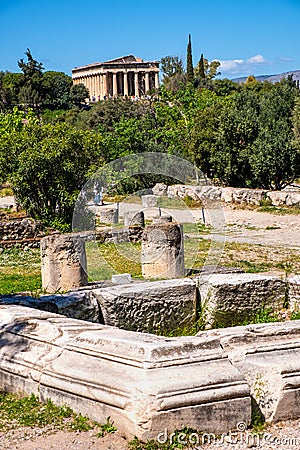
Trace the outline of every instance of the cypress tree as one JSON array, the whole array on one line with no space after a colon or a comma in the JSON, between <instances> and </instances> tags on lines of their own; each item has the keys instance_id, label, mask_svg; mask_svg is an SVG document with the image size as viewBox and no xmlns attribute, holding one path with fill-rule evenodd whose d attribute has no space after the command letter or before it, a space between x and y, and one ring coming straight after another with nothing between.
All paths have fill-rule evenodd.
<instances>
[{"instance_id":1,"label":"cypress tree","mask_svg":"<svg viewBox=\"0 0 300 450\"><path fill-rule=\"evenodd\" d=\"M204 60L203 54L202 52L201 57L198 64L199 70L199 76L201 80L204 80L205 79L205 75Z\"/></svg>"},{"instance_id":2,"label":"cypress tree","mask_svg":"<svg viewBox=\"0 0 300 450\"><path fill-rule=\"evenodd\" d=\"M194 73L192 55L191 36L189 33L189 40L187 48L187 82L189 82L193 83L194 81Z\"/></svg>"}]
</instances>

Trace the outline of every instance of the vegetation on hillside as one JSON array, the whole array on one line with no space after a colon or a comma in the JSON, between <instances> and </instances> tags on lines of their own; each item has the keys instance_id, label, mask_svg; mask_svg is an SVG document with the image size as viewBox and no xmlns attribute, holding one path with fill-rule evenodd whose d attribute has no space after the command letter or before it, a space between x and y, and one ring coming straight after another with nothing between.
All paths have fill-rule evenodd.
<instances>
[{"instance_id":1,"label":"vegetation on hillside","mask_svg":"<svg viewBox=\"0 0 300 450\"><path fill-rule=\"evenodd\" d=\"M55 223L70 224L74 204L78 194L92 172L106 163L125 155L144 152L165 152L183 157L191 161L216 183L238 187L281 189L299 177L300 125L300 99L299 90L292 77L274 84L258 81L251 75L245 84L239 85L227 79L217 79L219 62L215 61L210 62L202 55L194 68L190 36L187 51L188 68L184 68L183 61L176 56L167 56L161 59L162 85L158 91L149 92L147 99L135 102L128 98L118 97L91 104L88 109L83 106L88 93L84 86L72 86L71 78L62 73L44 71L43 65L32 57L30 50L26 51L26 60L19 60L20 73L0 72L0 182L10 182L18 201L33 217L40 218L49 225ZM138 181L140 190L150 182L151 178L141 177ZM127 185L129 191L138 186L136 181Z\"/></svg>"}]
</instances>

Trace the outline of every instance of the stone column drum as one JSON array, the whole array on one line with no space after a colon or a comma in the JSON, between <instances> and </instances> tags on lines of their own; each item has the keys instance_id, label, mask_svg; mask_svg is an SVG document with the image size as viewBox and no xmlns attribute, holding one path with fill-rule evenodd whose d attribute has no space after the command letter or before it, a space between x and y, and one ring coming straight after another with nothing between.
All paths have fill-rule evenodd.
<instances>
[{"instance_id":1,"label":"stone column drum","mask_svg":"<svg viewBox=\"0 0 300 450\"><path fill-rule=\"evenodd\" d=\"M40 245L41 251L42 288L50 293L67 291L71 289L86 285L88 284L86 264L85 242L77 235L68 234L62 235L51 235L43 238Z\"/></svg>"},{"instance_id":2,"label":"stone column drum","mask_svg":"<svg viewBox=\"0 0 300 450\"><path fill-rule=\"evenodd\" d=\"M142 265L142 274L144 278L176 278L185 276L184 258L183 235L182 225L170 223L159 223L147 226L143 234L142 243L141 259Z\"/></svg>"},{"instance_id":3,"label":"stone column drum","mask_svg":"<svg viewBox=\"0 0 300 450\"><path fill-rule=\"evenodd\" d=\"M128 211L124 213L124 225L125 227L134 226L139 226L144 227L145 225L144 212L142 211Z\"/></svg>"}]
</instances>

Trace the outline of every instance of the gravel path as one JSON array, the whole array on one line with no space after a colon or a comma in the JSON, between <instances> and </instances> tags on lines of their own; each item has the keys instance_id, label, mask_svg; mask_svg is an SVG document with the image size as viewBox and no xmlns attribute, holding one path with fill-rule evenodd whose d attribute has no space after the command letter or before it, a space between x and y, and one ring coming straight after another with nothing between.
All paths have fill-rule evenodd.
<instances>
[{"instance_id":1,"label":"gravel path","mask_svg":"<svg viewBox=\"0 0 300 450\"><path fill-rule=\"evenodd\" d=\"M293 248L300 248L300 214L291 214L281 215L261 212L251 209L243 209L230 205L222 204L221 207L204 210L206 223L216 229L213 238L217 240L222 238L223 233L226 235L226 240L236 242L266 245L276 245ZM182 223L202 222L202 209L169 209L163 208L161 214L169 214L173 216L173 220ZM120 214L122 217L125 211L133 211L142 209L141 205L137 204L120 203ZM158 214L158 208L144 210L146 218Z\"/></svg>"}]
</instances>

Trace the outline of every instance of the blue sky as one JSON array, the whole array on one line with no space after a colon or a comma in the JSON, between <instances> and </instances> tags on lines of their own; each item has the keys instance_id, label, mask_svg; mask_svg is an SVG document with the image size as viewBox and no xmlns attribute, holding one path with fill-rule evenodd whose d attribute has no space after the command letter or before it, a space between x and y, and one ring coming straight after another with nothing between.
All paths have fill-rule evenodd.
<instances>
[{"instance_id":1,"label":"blue sky","mask_svg":"<svg viewBox=\"0 0 300 450\"><path fill-rule=\"evenodd\" d=\"M188 34L192 36L194 64L198 62L202 52L209 61L216 59L222 62L221 69L222 77L232 78L239 76L280 73L300 69L299 29L300 19L300 0L238 0L199 0L137 0L71 0L0 0L0 40L1 44L0 61L0 70L18 71L17 61L23 57L28 46L35 59L43 63L46 70L57 70L70 74L73 67L110 59L128 54L133 54L147 60L158 60L165 55L177 55L185 59Z\"/></svg>"}]
</instances>

